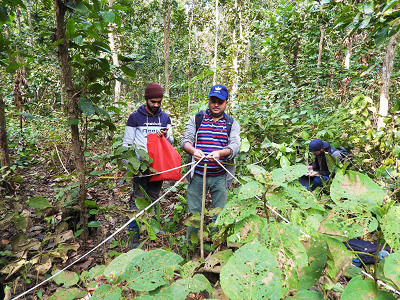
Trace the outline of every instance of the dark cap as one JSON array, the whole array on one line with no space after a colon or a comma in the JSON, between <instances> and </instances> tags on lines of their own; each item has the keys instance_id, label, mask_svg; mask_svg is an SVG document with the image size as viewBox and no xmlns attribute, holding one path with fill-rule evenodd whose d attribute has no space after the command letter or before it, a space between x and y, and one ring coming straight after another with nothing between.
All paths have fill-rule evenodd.
<instances>
[{"instance_id":1,"label":"dark cap","mask_svg":"<svg viewBox=\"0 0 400 300\"><path fill-rule=\"evenodd\" d=\"M146 100L150 99L163 98L163 91L162 87L158 83L152 82L146 86L145 91L144 97Z\"/></svg>"},{"instance_id":2,"label":"dark cap","mask_svg":"<svg viewBox=\"0 0 400 300\"><path fill-rule=\"evenodd\" d=\"M329 142L325 142L320 139L314 139L310 142L309 149L312 153L313 152L320 150L322 148L326 149L327 148L330 146Z\"/></svg>"},{"instance_id":3,"label":"dark cap","mask_svg":"<svg viewBox=\"0 0 400 300\"><path fill-rule=\"evenodd\" d=\"M208 96L209 98L213 96L214 96L222 100L225 100L229 98L229 94L227 89L226 86L220 85L214 85L211 89L209 94Z\"/></svg>"}]
</instances>

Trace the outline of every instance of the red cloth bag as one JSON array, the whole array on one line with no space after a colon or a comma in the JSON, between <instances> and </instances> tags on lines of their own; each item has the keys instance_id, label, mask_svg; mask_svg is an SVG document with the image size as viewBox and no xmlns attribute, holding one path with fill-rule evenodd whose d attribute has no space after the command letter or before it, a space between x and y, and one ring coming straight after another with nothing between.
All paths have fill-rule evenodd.
<instances>
[{"instance_id":1,"label":"red cloth bag","mask_svg":"<svg viewBox=\"0 0 400 300\"><path fill-rule=\"evenodd\" d=\"M157 133L149 133L147 136L147 148L149 157L153 159L153 162L149 166L154 169L158 172L169 170L181 166L181 158L179 154L164 136L158 137ZM157 175L151 176L150 182L157 181L162 181L166 180L177 181L181 179L180 168L174 170Z\"/></svg>"}]
</instances>

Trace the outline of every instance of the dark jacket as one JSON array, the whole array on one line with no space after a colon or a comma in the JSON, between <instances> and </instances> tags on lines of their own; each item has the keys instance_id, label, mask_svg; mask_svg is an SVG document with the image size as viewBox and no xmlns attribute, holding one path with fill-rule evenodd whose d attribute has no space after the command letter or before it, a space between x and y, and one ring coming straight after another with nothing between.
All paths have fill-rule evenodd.
<instances>
[{"instance_id":1,"label":"dark jacket","mask_svg":"<svg viewBox=\"0 0 400 300\"><path fill-rule=\"evenodd\" d=\"M330 172L326 161L326 152L329 153L334 157L338 163L341 159L340 151L333 147L330 147L325 150L327 151L315 156L314 159L314 163L312 164L313 170L324 176L329 176Z\"/></svg>"}]
</instances>

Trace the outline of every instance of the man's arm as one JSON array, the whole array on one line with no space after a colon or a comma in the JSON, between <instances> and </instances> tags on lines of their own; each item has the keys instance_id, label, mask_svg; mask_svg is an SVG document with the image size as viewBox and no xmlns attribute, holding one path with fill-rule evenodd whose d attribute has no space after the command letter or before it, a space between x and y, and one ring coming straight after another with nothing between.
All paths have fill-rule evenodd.
<instances>
[{"instance_id":1,"label":"man's arm","mask_svg":"<svg viewBox=\"0 0 400 300\"><path fill-rule=\"evenodd\" d=\"M241 145L240 132L240 127L239 123L235 120L234 121L231 130L230 135L228 138L228 144L226 148L223 150L229 150L229 152L224 152L229 154L223 156L229 160L233 159L238 153L240 150Z\"/></svg>"},{"instance_id":2,"label":"man's arm","mask_svg":"<svg viewBox=\"0 0 400 300\"><path fill-rule=\"evenodd\" d=\"M182 148L185 152L192 156L197 161L203 158L205 155L202 150L194 148L192 144L188 142L184 144Z\"/></svg>"},{"instance_id":3,"label":"man's arm","mask_svg":"<svg viewBox=\"0 0 400 300\"><path fill-rule=\"evenodd\" d=\"M129 148L130 147L133 145L135 140L137 127L132 127L127 125L125 128L125 129L122 146Z\"/></svg>"},{"instance_id":4,"label":"man's arm","mask_svg":"<svg viewBox=\"0 0 400 300\"><path fill-rule=\"evenodd\" d=\"M181 143L181 148L187 153L192 156L197 161L204 157L205 156L203 152L204 151L199 150L194 147L196 131L195 118L196 117L192 115L186 124L185 129L184 135L182 136Z\"/></svg>"}]
</instances>

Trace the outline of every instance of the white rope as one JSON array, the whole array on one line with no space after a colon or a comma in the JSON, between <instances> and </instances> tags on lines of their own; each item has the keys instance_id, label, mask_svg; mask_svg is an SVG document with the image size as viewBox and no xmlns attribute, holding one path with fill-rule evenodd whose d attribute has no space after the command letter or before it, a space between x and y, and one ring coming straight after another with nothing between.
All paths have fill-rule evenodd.
<instances>
[{"instance_id":1,"label":"white rope","mask_svg":"<svg viewBox=\"0 0 400 300\"><path fill-rule=\"evenodd\" d=\"M13 298L12 300L18 299L34 290L55 277L56 276L62 272L66 270L84 258L104 244L120 232L133 221L140 216L146 211L150 208L154 206L156 204L166 195L180 183L198 164L201 161L197 161L191 169L178 181L166 192L160 197L144 209L138 213L132 218L128 221L112 234L84 255L77 259L67 266L50 277L28 290L21 294Z\"/></svg>"},{"instance_id":2,"label":"white rope","mask_svg":"<svg viewBox=\"0 0 400 300\"><path fill-rule=\"evenodd\" d=\"M191 165L197 162L194 162L196 161L192 162L191 162L187 164L183 165L167 170L155 173L148 174L140 176L135 176L135 178L140 178L153 176L165 173L178 169Z\"/></svg>"},{"instance_id":3,"label":"white rope","mask_svg":"<svg viewBox=\"0 0 400 300\"><path fill-rule=\"evenodd\" d=\"M278 216L287 223L290 224L291 222L276 211L263 201L257 196L254 197L263 202L272 212ZM400 291L399 291L388 285L384 282L380 280L377 280L377 282L389 290L399 295L400 295ZM219 160L214 160L217 161L222 168L240 184L242 184L236 177L219 162ZM374 280L374 277L361 269L361 273L366 276ZM307 238L311 238L311 236L304 232L300 229L300 232L306 236Z\"/></svg>"}]
</instances>

